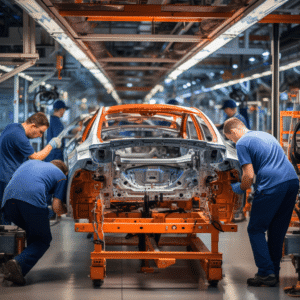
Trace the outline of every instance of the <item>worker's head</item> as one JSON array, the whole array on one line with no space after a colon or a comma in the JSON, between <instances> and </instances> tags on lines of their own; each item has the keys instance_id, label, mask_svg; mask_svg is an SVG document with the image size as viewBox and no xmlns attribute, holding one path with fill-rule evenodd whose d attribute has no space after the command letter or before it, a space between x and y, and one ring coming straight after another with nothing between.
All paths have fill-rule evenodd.
<instances>
[{"instance_id":1,"label":"worker's head","mask_svg":"<svg viewBox=\"0 0 300 300\"><path fill-rule=\"evenodd\" d=\"M61 160L52 160L51 163L57 167L66 175L68 174L68 168L65 163Z\"/></svg>"},{"instance_id":2,"label":"worker's head","mask_svg":"<svg viewBox=\"0 0 300 300\"><path fill-rule=\"evenodd\" d=\"M41 112L38 112L29 117L26 121L22 124L25 130L26 135L29 139L33 139L38 137L42 137L43 133L46 131L49 126L49 122L45 114Z\"/></svg>"},{"instance_id":3,"label":"worker's head","mask_svg":"<svg viewBox=\"0 0 300 300\"><path fill-rule=\"evenodd\" d=\"M69 109L68 105L67 107L66 105L63 101L59 100L58 100L53 104L54 114L60 118L63 117L64 114L67 109Z\"/></svg>"},{"instance_id":4,"label":"worker's head","mask_svg":"<svg viewBox=\"0 0 300 300\"><path fill-rule=\"evenodd\" d=\"M238 118L232 117L234 118L230 118L224 122L224 127L223 131L225 135L227 138L235 143L245 134L248 130L244 123L240 120Z\"/></svg>"},{"instance_id":5,"label":"worker's head","mask_svg":"<svg viewBox=\"0 0 300 300\"><path fill-rule=\"evenodd\" d=\"M172 105L180 105L179 101L178 101L175 99L171 99L165 104Z\"/></svg>"},{"instance_id":6,"label":"worker's head","mask_svg":"<svg viewBox=\"0 0 300 300\"><path fill-rule=\"evenodd\" d=\"M237 105L235 101L231 99L227 100L223 103L223 104L222 108L227 115L229 117L235 116L234 115L237 111Z\"/></svg>"}]
</instances>

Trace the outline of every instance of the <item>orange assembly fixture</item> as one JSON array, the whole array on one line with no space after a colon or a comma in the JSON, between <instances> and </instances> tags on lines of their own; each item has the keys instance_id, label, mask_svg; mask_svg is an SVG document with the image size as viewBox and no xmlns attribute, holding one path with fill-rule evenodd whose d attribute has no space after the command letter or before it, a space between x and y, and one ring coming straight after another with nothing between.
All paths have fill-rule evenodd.
<instances>
[{"instance_id":1,"label":"orange assembly fixture","mask_svg":"<svg viewBox=\"0 0 300 300\"><path fill-rule=\"evenodd\" d=\"M154 272L148 261L153 260L158 268L165 268L175 264L177 259L188 259L199 260L209 283L215 286L222 277L222 255L219 251L219 232L237 232L237 225L232 223L235 213L241 206L240 197L231 190L230 182L238 181L241 175L237 169L216 170L213 177L207 183L207 191L187 199L183 195L178 198L167 198L161 193L161 197L150 198L146 191L143 197L134 198L134 193L124 199L117 193L102 192L112 183L113 173L103 172L96 175L89 170L81 168L77 170L73 175L70 186L70 202L74 220L87 219L87 223L75 223L75 232L94 233L94 250L91 255L90 277L96 287L101 285L106 275L106 259L141 259L141 272ZM106 136L102 134L111 128L128 128L129 124L135 124L144 130L148 128L152 130L155 124L163 121L155 121L151 118L156 117L160 120L164 117L168 120L167 132L176 131L180 140L184 143L189 139L192 126L194 130L194 137L203 142L209 134L211 143L215 145L218 140L218 135L206 116L199 109L190 109L177 106L141 104L137 105L123 105L105 108L95 114L83 133L82 142L87 141L94 132L100 143L107 143ZM108 251L106 246L138 246L138 251ZM211 245L209 249L196 234L206 233L211 235ZM149 176L150 183L149 188L154 188L156 179L154 175ZM127 122L119 123L123 116L127 116ZM198 122L200 118L203 123L201 128ZM163 248L168 246L168 252ZM116 162L116 169L120 167ZM166 163L167 159L161 161ZM178 186L184 184L179 182ZM123 183L128 186L128 182Z\"/></svg>"}]
</instances>

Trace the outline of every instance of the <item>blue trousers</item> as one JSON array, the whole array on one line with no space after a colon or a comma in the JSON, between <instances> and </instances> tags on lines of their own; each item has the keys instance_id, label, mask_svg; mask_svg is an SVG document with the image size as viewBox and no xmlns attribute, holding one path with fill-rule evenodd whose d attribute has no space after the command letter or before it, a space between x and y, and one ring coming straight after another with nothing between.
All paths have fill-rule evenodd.
<instances>
[{"instance_id":1,"label":"blue trousers","mask_svg":"<svg viewBox=\"0 0 300 300\"><path fill-rule=\"evenodd\" d=\"M3 196L5 188L6 188L7 185L8 184L2 181L0 181L0 208L1 210ZM11 222L7 222L4 218L4 216L2 212L1 211L0 209L0 225L10 225Z\"/></svg>"},{"instance_id":2,"label":"blue trousers","mask_svg":"<svg viewBox=\"0 0 300 300\"><path fill-rule=\"evenodd\" d=\"M27 274L44 254L50 246L52 238L48 216L48 208L39 208L20 200L10 199L5 203L4 210L5 219L9 220L26 231L27 242L27 246L22 253L15 257L15 260L20 264L22 271L24 277Z\"/></svg>"},{"instance_id":3,"label":"blue trousers","mask_svg":"<svg viewBox=\"0 0 300 300\"><path fill-rule=\"evenodd\" d=\"M248 233L256 265L258 268L258 275L265 276L271 274L279 275L280 266L280 262L282 255L283 242L287 231L295 203L299 187L299 181L295 179L280 184L270 189L254 195L251 212L251 216L248 226ZM265 234L267 231L267 241Z\"/></svg>"}]
</instances>

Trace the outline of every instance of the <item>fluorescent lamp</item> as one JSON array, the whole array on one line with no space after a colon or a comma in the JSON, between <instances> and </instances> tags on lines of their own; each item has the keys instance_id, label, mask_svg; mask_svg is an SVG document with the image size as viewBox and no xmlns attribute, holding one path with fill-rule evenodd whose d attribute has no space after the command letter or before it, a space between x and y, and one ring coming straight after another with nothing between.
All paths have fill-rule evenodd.
<instances>
[{"instance_id":1,"label":"fluorescent lamp","mask_svg":"<svg viewBox=\"0 0 300 300\"><path fill-rule=\"evenodd\" d=\"M55 20L51 18L47 12L34 0L29 1L27 0L16 0L15 2L18 4L38 23L60 44L78 61L91 72L94 76L106 89L110 95L110 92L119 105L121 104L121 100L109 80L98 67L74 41L69 37ZM116 93L112 93L113 91Z\"/></svg>"},{"instance_id":2,"label":"fluorescent lamp","mask_svg":"<svg viewBox=\"0 0 300 300\"><path fill-rule=\"evenodd\" d=\"M32 82L34 80L31 76L24 74L26 73L21 72L17 74L19 75L18 76L23 78L27 80ZM13 68L2 65L0 65L0 70L7 72L10 72L15 69Z\"/></svg>"},{"instance_id":3,"label":"fluorescent lamp","mask_svg":"<svg viewBox=\"0 0 300 300\"><path fill-rule=\"evenodd\" d=\"M179 66L168 75L169 79L176 80L179 75L207 57L235 38L242 33L247 29L269 14L288 1L289 0L266 0L251 11L247 15L247 11L243 13L245 15L242 18L226 30L206 46L189 59Z\"/></svg>"}]
</instances>

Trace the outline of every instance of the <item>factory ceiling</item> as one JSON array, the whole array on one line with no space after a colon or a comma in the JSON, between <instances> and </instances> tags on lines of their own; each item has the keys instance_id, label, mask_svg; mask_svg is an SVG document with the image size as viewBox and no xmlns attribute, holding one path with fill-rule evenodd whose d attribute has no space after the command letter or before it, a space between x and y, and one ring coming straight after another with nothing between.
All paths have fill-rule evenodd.
<instances>
[{"instance_id":1,"label":"factory ceiling","mask_svg":"<svg viewBox=\"0 0 300 300\"><path fill-rule=\"evenodd\" d=\"M63 88L77 97L90 96L100 98L107 105L131 102L148 101L157 93L164 91L164 97L171 98L199 88L210 88L222 83L267 70L270 66L270 53L273 23L279 23L282 36L281 48L284 62L298 60L299 44L297 38L300 32L299 25L299 1L251 0L198 0L193 1L151 0L105 1L65 0L14 0L0 0L0 65L17 68L32 77L36 86L42 81ZM34 29L36 36L35 40L32 35ZM4 72L0 79L8 75ZM32 23L35 19L36 29Z\"/></svg>"}]
</instances>

